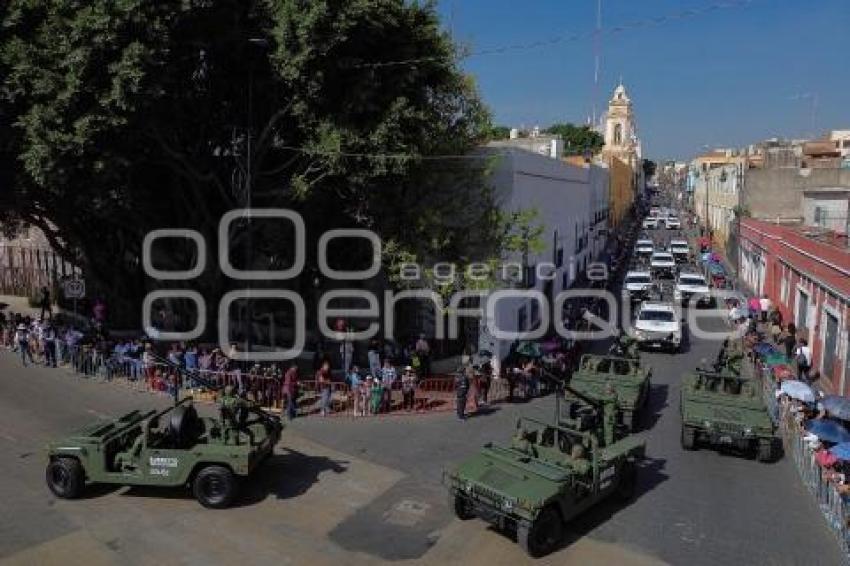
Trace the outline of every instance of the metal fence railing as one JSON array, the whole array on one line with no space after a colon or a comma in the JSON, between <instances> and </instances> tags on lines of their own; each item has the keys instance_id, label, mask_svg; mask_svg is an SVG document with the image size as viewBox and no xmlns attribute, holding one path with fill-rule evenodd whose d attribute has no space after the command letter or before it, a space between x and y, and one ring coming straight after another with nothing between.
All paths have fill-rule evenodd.
<instances>
[{"instance_id":1,"label":"metal fence railing","mask_svg":"<svg viewBox=\"0 0 850 566\"><path fill-rule=\"evenodd\" d=\"M850 565L850 494L842 496L833 472L818 465L813 447L804 437L805 432L791 402L787 400L780 401L777 395L778 383L774 380L770 368L757 363L754 369L757 378L761 381L764 399L771 417L778 426L784 439L786 455L791 457L804 485L814 498L823 514L829 527L835 534L845 558L845 564Z\"/></svg>"}]
</instances>

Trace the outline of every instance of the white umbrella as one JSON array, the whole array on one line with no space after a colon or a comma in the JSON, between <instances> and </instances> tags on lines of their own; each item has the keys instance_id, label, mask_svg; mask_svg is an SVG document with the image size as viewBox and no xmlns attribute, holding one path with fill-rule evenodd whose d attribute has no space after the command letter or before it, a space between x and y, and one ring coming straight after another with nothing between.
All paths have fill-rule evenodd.
<instances>
[{"instance_id":1,"label":"white umbrella","mask_svg":"<svg viewBox=\"0 0 850 566\"><path fill-rule=\"evenodd\" d=\"M811 387L802 381L796 380L787 380L782 382L780 391L792 398L808 403L813 403L815 400L815 394Z\"/></svg>"}]
</instances>

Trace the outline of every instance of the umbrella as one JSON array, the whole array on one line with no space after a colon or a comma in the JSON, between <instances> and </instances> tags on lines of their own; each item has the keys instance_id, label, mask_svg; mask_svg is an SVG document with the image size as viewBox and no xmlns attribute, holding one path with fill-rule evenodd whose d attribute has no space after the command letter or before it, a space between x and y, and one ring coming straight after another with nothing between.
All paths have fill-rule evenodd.
<instances>
[{"instance_id":1,"label":"umbrella","mask_svg":"<svg viewBox=\"0 0 850 566\"><path fill-rule=\"evenodd\" d=\"M815 459L818 464L822 467L829 467L835 464L839 459L837 455L830 450L820 450L815 453ZM847 452L850 454L850 451Z\"/></svg>"},{"instance_id":2,"label":"umbrella","mask_svg":"<svg viewBox=\"0 0 850 566\"><path fill-rule=\"evenodd\" d=\"M771 353L775 351L774 347L771 345L763 342L759 342L753 346L753 351L762 356L766 356Z\"/></svg>"},{"instance_id":3,"label":"umbrella","mask_svg":"<svg viewBox=\"0 0 850 566\"><path fill-rule=\"evenodd\" d=\"M850 420L850 399L842 396L834 395L830 395L823 398L821 402L824 408L829 415L842 420Z\"/></svg>"},{"instance_id":4,"label":"umbrella","mask_svg":"<svg viewBox=\"0 0 850 566\"><path fill-rule=\"evenodd\" d=\"M560 350L561 346L560 341L556 338L552 338L542 343L541 345L543 352L547 353L551 353Z\"/></svg>"},{"instance_id":5,"label":"umbrella","mask_svg":"<svg viewBox=\"0 0 850 566\"><path fill-rule=\"evenodd\" d=\"M839 444L838 444L829 449L830 453L840 460L850 460L850 442L844 442Z\"/></svg>"},{"instance_id":6,"label":"umbrella","mask_svg":"<svg viewBox=\"0 0 850 566\"><path fill-rule=\"evenodd\" d=\"M792 398L808 403L811 403L815 401L815 395L810 386L803 382L798 380L787 380L782 382L781 388L781 392Z\"/></svg>"},{"instance_id":7,"label":"umbrella","mask_svg":"<svg viewBox=\"0 0 850 566\"><path fill-rule=\"evenodd\" d=\"M830 442L838 444L843 443L850 442L850 433L837 421L826 419L812 419L806 422L805 428L810 432L816 436L822 441Z\"/></svg>"},{"instance_id":8,"label":"umbrella","mask_svg":"<svg viewBox=\"0 0 850 566\"><path fill-rule=\"evenodd\" d=\"M538 358L542 357L542 354L540 346L538 343L529 341L523 341L518 344L515 350L516 354L527 357L534 358Z\"/></svg>"}]
</instances>

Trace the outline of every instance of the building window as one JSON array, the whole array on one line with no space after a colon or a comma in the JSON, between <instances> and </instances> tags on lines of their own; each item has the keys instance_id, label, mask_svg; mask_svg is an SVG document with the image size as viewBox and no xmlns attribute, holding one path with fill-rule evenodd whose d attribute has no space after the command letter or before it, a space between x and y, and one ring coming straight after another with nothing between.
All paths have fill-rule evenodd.
<instances>
[{"instance_id":1,"label":"building window","mask_svg":"<svg viewBox=\"0 0 850 566\"><path fill-rule=\"evenodd\" d=\"M614 130L614 136L613 143L617 145L621 144L622 142L622 125L620 124L616 124Z\"/></svg>"},{"instance_id":2,"label":"building window","mask_svg":"<svg viewBox=\"0 0 850 566\"><path fill-rule=\"evenodd\" d=\"M788 297L789 283L787 278L782 277L780 285L780 299L783 304L788 304Z\"/></svg>"},{"instance_id":3,"label":"building window","mask_svg":"<svg viewBox=\"0 0 850 566\"><path fill-rule=\"evenodd\" d=\"M797 328L808 328L808 320L809 298L807 294L801 290L798 290L798 293L796 305L797 309L796 316L796 324Z\"/></svg>"}]
</instances>

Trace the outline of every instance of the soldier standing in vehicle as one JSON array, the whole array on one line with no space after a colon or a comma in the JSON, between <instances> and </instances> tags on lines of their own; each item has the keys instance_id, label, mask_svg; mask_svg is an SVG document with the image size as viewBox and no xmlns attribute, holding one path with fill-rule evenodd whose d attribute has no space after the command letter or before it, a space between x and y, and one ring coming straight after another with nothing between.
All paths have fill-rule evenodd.
<instances>
[{"instance_id":1,"label":"soldier standing in vehicle","mask_svg":"<svg viewBox=\"0 0 850 566\"><path fill-rule=\"evenodd\" d=\"M225 441L227 441L231 430L236 433L237 444L238 442L238 421L237 414L239 410L249 407L249 403L235 394L233 385L228 384L224 387L222 396L219 401L219 408L225 435Z\"/></svg>"},{"instance_id":2,"label":"soldier standing in vehicle","mask_svg":"<svg viewBox=\"0 0 850 566\"><path fill-rule=\"evenodd\" d=\"M618 400L616 392L612 383L608 381L605 386L604 392L599 399L602 404L602 414L604 442L605 446L613 444L615 439L615 432L617 416L617 406Z\"/></svg>"}]
</instances>

